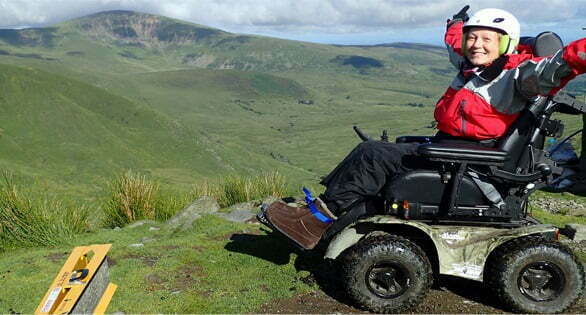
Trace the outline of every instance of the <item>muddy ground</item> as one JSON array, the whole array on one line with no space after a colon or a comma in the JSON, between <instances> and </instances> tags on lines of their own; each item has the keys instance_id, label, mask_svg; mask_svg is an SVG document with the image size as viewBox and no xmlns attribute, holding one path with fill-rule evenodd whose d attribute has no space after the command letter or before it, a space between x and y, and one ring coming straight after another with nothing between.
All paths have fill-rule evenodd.
<instances>
[{"instance_id":1,"label":"muddy ground","mask_svg":"<svg viewBox=\"0 0 586 315\"><path fill-rule=\"evenodd\" d=\"M319 289L313 292L296 295L291 298L275 300L265 304L257 312L262 313L303 314L312 313L328 314L337 313L369 313L352 306L351 302L346 297L339 278L339 271L335 264L325 262L319 255L300 254L295 262L296 269L309 271L310 275L298 280L314 285ZM466 313L471 314L504 313L510 312L491 296L489 289L480 282L455 277L441 276L434 280L434 285L422 302L410 312L415 314ZM586 297L583 296L575 305L564 313L586 314ZM575 250L586 250L575 243L570 245ZM586 240L579 244L586 245Z\"/></svg>"},{"instance_id":2,"label":"muddy ground","mask_svg":"<svg viewBox=\"0 0 586 315\"><path fill-rule=\"evenodd\" d=\"M466 313L470 314L507 313L498 303L491 298L487 289L478 282L449 277L445 277L437 281L426 297L411 313L418 314ZM321 290L306 294L298 295L288 299L278 300L265 304L259 312L264 313L302 314L313 313L369 313L350 306L343 296L343 292L327 293ZM582 297L567 313L586 314L586 298Z\"/></svg>"}]
</instances>

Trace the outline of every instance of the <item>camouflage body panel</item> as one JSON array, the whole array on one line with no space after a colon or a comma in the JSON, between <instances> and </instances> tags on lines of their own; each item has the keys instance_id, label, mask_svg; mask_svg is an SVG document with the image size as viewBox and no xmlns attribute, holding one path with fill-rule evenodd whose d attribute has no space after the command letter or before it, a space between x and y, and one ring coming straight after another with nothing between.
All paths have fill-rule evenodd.
<instances>
[{"instance_id":1,"label":"camouflage body panel","mask_svg":"<svg viewBox=\"0 0 586 315\"><path fill-rule=\"evenodd\" d=\"M474 280L482 281L485 262L490 253L501 244L513 239L532 234L540 234L558 231L555 226L542 224L513 228L501 228L470 226L431 225L421 222L405 220L389 216L375 216L360 221L337 234L330 243L326 252L325 258L335 259L346 249L352 246L369 233L382 230L380 225L405 225L413 227L425 233L432 241L435 246L439 260L439 268L440 274L451 275ZM364 229L365 225L371 228ZM384 230L392 230L391 227Z\"/></svg>"}]
</instances>

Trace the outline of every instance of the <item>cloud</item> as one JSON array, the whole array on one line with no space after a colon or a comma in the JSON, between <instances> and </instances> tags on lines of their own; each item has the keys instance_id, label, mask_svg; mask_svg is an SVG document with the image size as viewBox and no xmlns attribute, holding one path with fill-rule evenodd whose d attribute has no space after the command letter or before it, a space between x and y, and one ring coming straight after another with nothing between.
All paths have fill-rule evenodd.
<instances>
[{"instance_id":1,"label":"cloud","mask_svg":"<svg viewBox=\"0 0 586 315\"><path fill-rule=\"evenodd\" d=\"M497 7L511 11L520 19L523 25L539 25L543 23L571 25L575 23L577 28L585 26L586 0L494 0L490 2L477 0L460 1L456 0L424 0L418 1L400 0L211 0L13 0L0 0L0 27L8 27L22 25L44 26L101 11L118 9L139 11L167 16L196 23L222 28L232 31L273 32L295 33L314 32L337 34L400 30L410 30L441 26L445 21L466 4L471 4L471 12L486 7Z\"/></svg>"}]
</instances>

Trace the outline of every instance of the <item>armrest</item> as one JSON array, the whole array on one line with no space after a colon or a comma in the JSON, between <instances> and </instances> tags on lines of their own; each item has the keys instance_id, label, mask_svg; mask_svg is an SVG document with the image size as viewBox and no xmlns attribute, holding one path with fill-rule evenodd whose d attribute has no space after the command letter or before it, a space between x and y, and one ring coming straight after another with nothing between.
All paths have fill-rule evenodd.
<instances>
[{"instance_id":1,"label":"armrest","mask_svg":"<svg viewBox=\"0 0 586 315\"><path fill-rule=\"evenodd\" d=\"M552 167L546 163L541 163L535 166L536 172L527 174L517 174L498 169L494 166L490 166L490 170L491 174L497 177L511 182L520 183L530 183L540 179L545 179L549 182L548 178L553 172Z\"/></svg>"},{"instance_id":2,"label":"armrest","mask_svg":"<svg viewBox=\"0 0 586 315\"><path fill-rule=\"evenodd\" d=\"M395 143L414 143L412 142L419 143L434 143L435 141L435 136L401 136L396 138Z\"/></svg>"},{"instance_id":3,"label":"armrest","mask_svg":"<svg viewBox=\"0 0 586 315\"><path fill-rule=\"evenodd\" d=\"M423 144L418 147L418 153L433 160L438 160L452 162L470 162L480 164L501 165L510 158L509 157L508 153L496 148L488 148L483 146L471 144L449 143L442 143L440 144Z\"/></svg>"}]
</instances>

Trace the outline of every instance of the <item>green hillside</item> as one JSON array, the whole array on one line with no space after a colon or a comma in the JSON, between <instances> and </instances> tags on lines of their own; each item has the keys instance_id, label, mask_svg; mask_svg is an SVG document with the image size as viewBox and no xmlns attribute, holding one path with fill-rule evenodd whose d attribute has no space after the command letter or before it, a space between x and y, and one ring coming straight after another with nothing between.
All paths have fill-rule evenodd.
<instances>
[{"instance_id":1,"label":"green hillside","mask_svg":"<svg viewBox=\"0 0 586 315\"><path fill-rule=\"evenodd\" d=\"M28 176L48 179L57 190L70 194L83 193L99 190L105 178L113 176L126 169L138 169L157 177L169 179L175 184L188 184L202 177L213 177L233 171L242 171L262 165L277 168L279 163L250 151L242 151L238 145L225 145L214 140L209 136L138 103L87 84L43 71L0 64L0 124L2 131L0 138L0 166ZM226 160L237 153L241 159Z\"/></svg>"}]
</instances>

